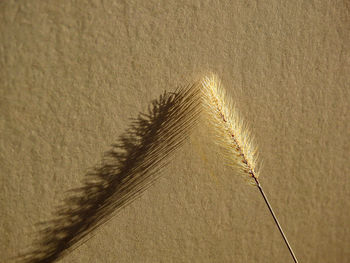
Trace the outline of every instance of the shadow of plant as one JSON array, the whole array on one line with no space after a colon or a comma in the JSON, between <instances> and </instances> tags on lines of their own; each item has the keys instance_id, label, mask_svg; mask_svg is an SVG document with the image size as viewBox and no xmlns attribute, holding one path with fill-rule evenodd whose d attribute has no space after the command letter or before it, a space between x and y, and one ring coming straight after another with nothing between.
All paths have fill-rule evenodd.
<instances>
[{"instance_id":1,"label":"shadow of plant","mask_svg":"<svg viewBox=\"0 0 350 263\"><path fill-rule=\"evenodd\" d=\"M33 250L19 257L20 262L53 262L59 259L86 241L94 230L106 222L121 209L132 201L150 186L157 178L161 169L165 166L171 155L184 141L188 136L199 115L198 82L190 86L179 89L173 93L164 92L158 99L153 101L149 107L147 114L140 113L137 119L133 120L130 126L126 131L105 155L100 165L87 174L82 188L71 190L71 197L66 199L63 206L59 208L55 219L45 223L45 229L39 233L40 237Z\"/></svg>"}]
</instances>

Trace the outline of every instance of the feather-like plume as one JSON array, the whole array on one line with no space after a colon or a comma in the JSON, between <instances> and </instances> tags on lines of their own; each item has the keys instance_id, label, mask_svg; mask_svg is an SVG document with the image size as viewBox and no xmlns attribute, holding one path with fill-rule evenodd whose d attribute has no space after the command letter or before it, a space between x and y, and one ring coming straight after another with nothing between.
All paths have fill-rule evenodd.
<instances>
[{"instance_id":1,"label":"feather-like plume","mask_svg":"<svg viewBox=\"0 0 350 263\"><path fill-rule=\"evenodd\" d=\"M214 138L215 143L219 145L222 154L226 160L229 166L236 168L236 172L240 174L252 184L257 186L284 240L295 263L298 262L294 253L288 241L266 196L258 179L259 175L257 168L257 150L252 140L247 127L239 116L228 96L226 96L226 91L222 88L218 79L215 75L212 75L204 78L202 82L201 95L203 110L203 118L209 126L208 130Z\"/></svg>"},{"instance_id":2,"label":"feather-like plume","mask_svg":"<svg viewBox=\"0 0 350 263\"><path fill-rule=\"evenodd\" d=\"M257 153L247 128L239 117L232 104L221 87L217 77L212 75L187 87L179 89L173 93L164 93L159 99L152 102L148 114L140 114L126 132L106 155L101 164L88 173L83 187L73 190L73 194L58 211L55 220L49 221L34 249L19 257L21 261L29 263L53 262L61 258L87 240L91 233L107 221L121 209L131 202L151 185L159 177L159 172L166 164L172 154L188 137L193 128L198 122L200 117L211 126L209 132L214 136L214 140L221 148L228 165L233 167L251 183L258 187L296 263L297 261L258 180L257 159Z\"/></svg>"},{"instance_id":3,"label":"feather-like plume","mask_svg":"<svg viewBox=\"0 0 350 263\"><path fill-rule=\"evenodd\" d=\"M203 78L202 85L201 95L203 106L203 120L209 124L210 129L208 129L215 143L221 148L221 152L225 159L227 164L232 167L237 168L237 172L240 174L251 183L256 185L255 179L257 179L259 175L257 169L257 150L251 137L247 127L239 116L229 96L227 96L226 91L220 87L220 83L215 75Z\"/></svg>"}]
</instances>

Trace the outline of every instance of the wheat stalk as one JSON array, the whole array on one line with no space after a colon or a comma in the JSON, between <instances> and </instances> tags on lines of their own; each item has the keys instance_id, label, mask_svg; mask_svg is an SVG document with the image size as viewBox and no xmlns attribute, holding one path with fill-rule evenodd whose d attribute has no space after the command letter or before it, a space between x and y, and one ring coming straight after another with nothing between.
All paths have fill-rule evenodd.
<instances>
[{"instance_id":1,"label":"wheat stalk","mask_svg":"<svg viewBox=\"0 0 350 263\"><path fill-rule=\"evenodd\" d=\"M215 141L219 146L227 164L233 168L253 185L257 186L284 240L295 263L298 262L295 255L269 202L258 179L259 175L257 167L257 149L254 145L252 138L246 126L238 114L229 98L215 75L212 75L203 79L201 89L201 96L203 108L203 114L205 122L210 126L209 130Z\"/></svg>"},{"instance_id":2,"label":"wheat stalk","mask_svg":"<svg viewBox=\"0 0 350 263\"><path fill-rule=\"evenodd\" d=\"M215 142L220 145L228 165L235 167L242 176L258 187L285 241L295 262L297 262L296 258L258 181L257 152L246 127L226 97L225 93L216 77L213 75L204 79L201 84L197 82L187 87L178 89L175 93L164 93L159 99L152 102L148 114L141 114L132 124L126 132L106 155L101 164L88 173L83 187L74 190L72 195L57 212L56 219L47 222L47 227L43 230L35 248L18 257L25 262L53 262L60 259L86 241L94 231L109 220L121 209L130 203L151 185L159 177L159 172L167 163L175 150L179 148L189 136L193 128L199 121L199 116L204 116L204 120L211 125L210 131L215 137Z\"/></svg>"}]
</instances>

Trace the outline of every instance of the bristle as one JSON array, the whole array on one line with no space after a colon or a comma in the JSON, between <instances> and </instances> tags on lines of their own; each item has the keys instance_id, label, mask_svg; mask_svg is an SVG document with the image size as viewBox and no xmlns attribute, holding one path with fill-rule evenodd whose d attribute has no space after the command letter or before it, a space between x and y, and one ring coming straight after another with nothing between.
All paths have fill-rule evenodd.
<instances>
[{"instance_id":1,"label":"bristle","mask_svg":"<svg viewBox=\"0 0 350 263\"><path fill-rule=\"evenodd\" d=\"M203 116L206 123L211 126L208 130L214 137L213 141L219 145L228 165L233 167L250 182L258 187L295 261L297 261L266 197L258 180L256 149L249 134L247 127L237 113L231 102L227 97L216 76L212 75L203 79L201 84L196 82L173 93L164 93L159 99L152 102L148 114L142 114L135 120L127 131L106 155L102 163L89 173L83 187L74 190L72 195L57 213L57 218L47 222L47 228L43 229L42 235L33 250L19 256L19 260L26 262L55 262L82 244L90 237L91 233L108 221L119 211L134 200L152 184L158 178L160 170L165 166L176 149L182 145L191 133L193 128L199 123L199 116Z\"/></svg>"},{"instance_id":2,"label":"bristle","mask_svg":"<svg viewBox=\"0 0 350 263\"><path fill-rule=\"evenodd\" d=\"M236 168L236 171L242 175L253 185L257 186L284 240L295 263L298 263L295 255L278 221L258 179L257 164L257 151L249 132L247 126L240 117L232 104L231 100L227 98L225 90L221 87L220 83L215 75L212 75L203 79L201 88L202 109L205 122L211 126L207 129L214 137L214 141L220 146L222 155L223 155L229 166Z\"/></svg>"},{"instance_id":3,"label":"bristle","mask_svg":"<svg viewBox=\"0 0 350 263\"><path fill-rule=\"evenodd\" d=\"M214 74L202 80L201 95L203 106L204 120L210 127L209 131L214 138L215 143L220 147L220 153L225 159L228 166L236 168L237 172L245 177L251 183L256 185L256 180L259 176L256 168L257 166L257 154L256 147L253 146L253 141L248 130L247 126L239 116L233 104L222 87L218 79Z\"/></svg>"}]
</instances>

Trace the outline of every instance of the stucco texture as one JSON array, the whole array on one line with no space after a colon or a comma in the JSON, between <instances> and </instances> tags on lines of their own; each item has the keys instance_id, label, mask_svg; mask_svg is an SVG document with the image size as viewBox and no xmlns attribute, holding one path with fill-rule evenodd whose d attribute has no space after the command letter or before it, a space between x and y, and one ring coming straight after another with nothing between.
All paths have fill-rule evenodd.
<instances>
[{"instance_id":1,"label":"stucco texture","mask_svg":"<svg viewBox=\"0 0 350 263\"><path fill-rule=\"evenodd\" d=\"M259 147L260 158L263 163L260 180L300 262L350 262L350 164L350 115L350 6L348 1L301 1L106 1L15 1L5 0L0 2L0 208L0 262L9 262L32 244L41 228L37 223L49 220L70 190L80 186L88 170L100 162L103 155L130 124L130 119L147 110L148 104L165 90L171 91L210 72L215 72L229 91L236 94L234 98L237 108L249 125ZM267 208L256 187L251 186L224 165L205 139L205 132L197 131L185 145L177 151L154 185L95 232L93 237L63 258L61 262L293 262Z\"/></svg>"}]
</instances>

